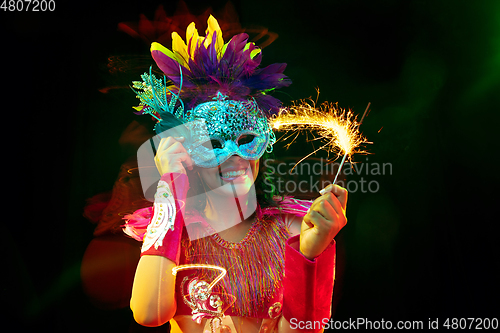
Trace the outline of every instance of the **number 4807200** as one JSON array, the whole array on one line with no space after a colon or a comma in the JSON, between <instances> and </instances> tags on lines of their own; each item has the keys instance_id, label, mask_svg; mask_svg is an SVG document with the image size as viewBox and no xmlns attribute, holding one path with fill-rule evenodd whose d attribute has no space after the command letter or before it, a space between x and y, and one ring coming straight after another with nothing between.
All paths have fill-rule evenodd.
<instances>
[{"instance_id":1,"label":"number 4807200","mask_svg":"<svg viewBox=\"0 0 500 333\"><path fill-rule=\"evenodd\" d=\"M28 11L37 12L54 11L56 5L54 0L3 0L0 6L0 10L13 12L17 12Z\"/></svg>"}]
</instances>

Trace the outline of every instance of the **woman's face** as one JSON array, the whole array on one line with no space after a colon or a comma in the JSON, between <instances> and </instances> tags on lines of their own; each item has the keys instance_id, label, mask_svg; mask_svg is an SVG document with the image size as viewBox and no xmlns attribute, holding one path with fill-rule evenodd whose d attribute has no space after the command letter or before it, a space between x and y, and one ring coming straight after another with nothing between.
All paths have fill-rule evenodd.
<instances>
[{"instance_id":1,"label":"woman's face","mask_svg":"<svg viewBox=\"0 0 500 333\"><path fill-rule=\"evenodd\" d=\"M236 196L240 196L248 194L251 189L258 174L259 168L259 160L248 161L236 155L234 155L219 166L212 168L200 168L199 173L205 185L212 191L220 195L234 197L235 195L234 191L236 191Z\"/></svg>"}]
</instances>

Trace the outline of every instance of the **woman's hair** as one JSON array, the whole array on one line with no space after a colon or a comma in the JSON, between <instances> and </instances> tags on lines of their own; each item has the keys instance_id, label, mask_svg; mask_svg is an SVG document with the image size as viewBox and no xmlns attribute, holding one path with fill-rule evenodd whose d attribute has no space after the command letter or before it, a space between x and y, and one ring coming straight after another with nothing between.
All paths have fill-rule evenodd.
<instances>
[{"instance_id":1,"label":"woman's hair","mask_svg":"<svg viewBox=\"0 0 500 333\"><path fill-rule=\"evenodd\" d=\"M266 161L270 160L273 155L270 153L265 152L263 156L261 157L259 165L259 170L258 175L254 183L256 192L257 200L261 208L264 208L274 206L278 206L276 189L272 182L272 178L270 176L270 172L268 167Z\"/></svg>"}]
</instances>

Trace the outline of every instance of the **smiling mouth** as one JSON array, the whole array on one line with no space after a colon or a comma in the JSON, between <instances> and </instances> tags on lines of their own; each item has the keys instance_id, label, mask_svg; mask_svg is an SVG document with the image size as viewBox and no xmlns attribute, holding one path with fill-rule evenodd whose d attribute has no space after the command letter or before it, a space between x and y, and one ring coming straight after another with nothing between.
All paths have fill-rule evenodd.
<instances>
[{"instance_id":1,"label":"smiling mouth","mask_svg":"<svg viewBox=\"0 0 500 333\"><path fill-rule=\"evenodd\" d=\"M228 179L236 178L246 174L246 170L244 169L240 169L242 170L233 171L229 171L221 173L220 174L221 178Z\"/></svg>"}]
</instances>

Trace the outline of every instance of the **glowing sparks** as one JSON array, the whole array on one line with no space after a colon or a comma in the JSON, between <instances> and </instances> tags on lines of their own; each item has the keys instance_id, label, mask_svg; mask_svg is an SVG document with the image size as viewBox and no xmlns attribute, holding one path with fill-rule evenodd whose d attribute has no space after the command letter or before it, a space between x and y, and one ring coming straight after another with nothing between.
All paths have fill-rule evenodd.
<instances>
[{"instance_id":1,"label":"glowing sparks","mask_svg":"<svg viewBox=\"0 0 500 333\"><path fill-rule=\"evenodd\" d=\"M313 104L303 100L288 108L282 110L278 116L271 120L272 127L277 130L292 131L310 131L318 134L314 139L322 139L326 140L326 144L314 152L324 148L329 152L335 153L338 157L342 155L346 155L350 158L352 154L365 152L358 149L362 143L366 143L366 139L361 135L358 128L359 124L356 119L351 110L348 111L338 108L337 103L324 103L318 108Z\"/></svg>"},{"instance_id":2,"label":"glowing sparks","mask_svg":"<svg viewBox=\"0 0 500 333\"><path fill-rule=\"evenodd\" d=\"M318 133L314 140L324 139L327 142L322 146L298 161L296 165L309 156L324 148L329 153L335 153L337 158L343 155L343 157L333 183L335 184L346 158L350 160L353 153L366 153L358 148L363 144L367 142L359 131L359 124L351 110L347 111L339 108L337 103L331 103L325 102L318 109L313 102L309 103L303 99L300 103L295 103L290 107L286 109L282 109L279 115L271 120L272 127L277 130L292 131L305 131ZM365 116L370 104L369 103L363 117Z\"/></svg>"}]
</instances>

